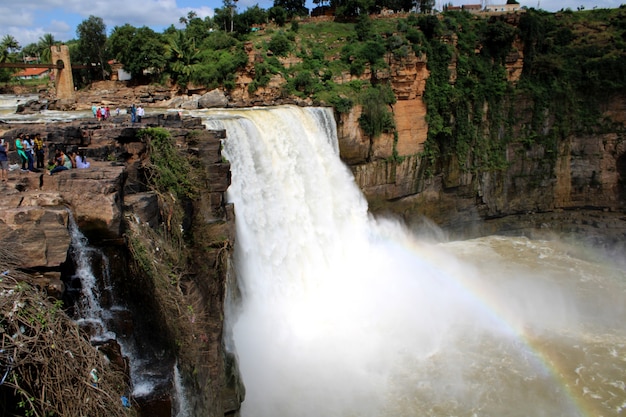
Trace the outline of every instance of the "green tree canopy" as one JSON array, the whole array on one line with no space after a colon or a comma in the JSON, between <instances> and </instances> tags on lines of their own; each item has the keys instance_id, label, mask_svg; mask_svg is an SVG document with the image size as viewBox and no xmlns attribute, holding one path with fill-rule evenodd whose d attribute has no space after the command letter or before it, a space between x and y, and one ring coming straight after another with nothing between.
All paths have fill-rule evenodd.
<instances>
[{"instance_id":1,"label":"green tree canopy","mask_svg":"<svg viewBox=\"0 0 626 417\"><path fill-rule=\"evenodd\" d=\"M364 13L369 13L374 11L376 7L376 2L373 0L331 0L331 7L336 7L336 12L337 16L341 17L346 18L354 17Z\"/></svg>"},{"instance_id":2,"label":"green tree canopy","mask_svg":"<svg viewBox=\"0 0 626 417\"><path fill-rule=\"evenodd\" d=\"M47 33L40 37L37 44L37 48L41 58L42 62L49 63L51 62L51 47L58 43L54 38L54 37L51 33Z\"/></svg>"},{"instance_id":3,"label":"green tree canopy","mask_svg":"<svg viewBox=\"0 0 626 417\"><path fill-rule=\"evenodd\" d=\"M5 35L0 43L0 62L4 62L9 61L10 53L14 53L20 49L20 45L14 37L10 35Z\"/></svg>"},{"instance_id":4,"label":"green tree canopy","mask_svg":"<svg viewBox=\"0 0 626 417\"><path fill-rule=\"evenodd\" d=\"M116 59L124 65L124 69L131 74L133 78L142 78L146 72L155 76L162 72L166 64L165 51L165 44L162 36L146 26L139 28L127 24L120 27L115 27L112 32L109 41L110 48L111 52Z\"/></svg>"},{"instance_id":5,"label":"green tree canopy","mask_svg":"<svg viewBox=\"0 0 626 417\"><path fill-rule=\"evenodd\" d=\"M185 88L191 79L200 61L200 51L196 44L195 39L188 37L185 32L181 30L167 37L167 42L165 46L165 57L167 61L167 70L173 81L183 88Z\"/></svg>"},{"instance_id":6,"label":"green tree canopy","mask_svg":"<svg viewBox=\"0 0 626 417\"><path fill-rule=\"evenodd\" d=\"M236 4L234 0L223 0L223 8L215 8L213 20L216 26L223 30L227 32L232 32L234 28L234 17L236 13Z\"/></svg>"},{"instance_id":7,"label":"green tree canopy","mask_svg":"<svg viewBox=\"0 0 626 417\"><path fill-rule=\"evenodd\" d=\"M86 64L97 64L100 68L101 79L105 78L106 71L105 64L106 54L105 56L107 39L106 32L106 27L102 18L91 15L88 19L80 23L77 28L78 44L76 54L77 54L78 62L82 62Z\"/></svg>"},{"instance_id":8,"label":"green tree canopy","mask_svg":"<svg viewBox=\"0 0 626 417\"><path fill-rule=\"evenodd\" d=\"M287 15L287 14L284 8L279 6L275 6L271 8L270 8L268 12L268 16L269 20L273 21L279 26L284 26L286 21Z\"/></svg>"},{"instance_id":9,"label":"green tree canopy","mask_svg":"<svg viewBox=\"0 0 626 417\"><path fill-rule=\"evenodd\" d=\"M305 6L305 0L274 0L273 7L282 7L285 11L288 18L295 16L305 16L308 14L308 10Z\"/></svg>"}]
</instances>

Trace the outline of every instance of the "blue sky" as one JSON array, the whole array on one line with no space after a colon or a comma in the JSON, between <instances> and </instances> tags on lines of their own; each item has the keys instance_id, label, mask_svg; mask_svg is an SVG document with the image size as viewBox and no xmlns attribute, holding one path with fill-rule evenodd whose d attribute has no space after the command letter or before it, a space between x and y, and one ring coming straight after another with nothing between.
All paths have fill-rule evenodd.
<instances>
[{"instance_id":1,"label":"blue sky","mask_svg":"<svg viewBox=\"0 0 626 417\"><path fill-rule=\"evenodd\" d=\"M199 17L213 16L214 8L223 6L223 0L210 0L206 1L194 0L59 0L0 0L0 37L9 34L15 37L22 47L37 41L46 33L51 33L56 40L65 41L76 38L76 26L91 15L100 17L104 20L108 32L116 26L128 23L137 27L148 26L159 32L171 24L178 25L178 21L181 16L186 16L189 11L195 11ZM586 9L619 7L623 0L518 0L522 6L537 7L550 11L556 11L562 8L570 8L574 10L583 5ZM237 5L240 12L256 4L263 8L270 8L273 4L273 0L239 0ZM436 0L437 8L450 1L453 5L476 4L481 0ZM490 0L491 4L504 4L507 0ZM307 7L312 7L312 0L307 0Z\"/></svg>"}]
</instances>

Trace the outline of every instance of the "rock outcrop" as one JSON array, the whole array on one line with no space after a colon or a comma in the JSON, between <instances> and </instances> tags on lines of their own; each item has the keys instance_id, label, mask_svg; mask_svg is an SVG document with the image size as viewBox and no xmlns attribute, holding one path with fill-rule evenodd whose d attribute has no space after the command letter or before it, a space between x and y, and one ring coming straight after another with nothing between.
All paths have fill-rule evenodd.
<instances>
[{"instance_id":1,"label":"rock outcrop","mask_svg":"<svg viewBox=\"0 0 626 417\"><path fill-rule=\"evenodd\" d=\"M54 149L79 149L85 153L91 165L89 169L73 169L50 175L46 171L24 172L20 170L13 151L9 182L0 184L0 237L19 257L18 269L32 276L36 285L50 295L67 301L75 280L69 255L71 247L70 223L73 219L92 245L107 253L116 303L128 310L114 312L113 325L117 334L142 345L147 359L156 361L153 368L163 374L153 393L135 398L139 416L170 416L173 408L172 385L175 354L179 356L178 365L197 415L217 415L236 412L243 398L235 364L223 350L222 340L226 271L223 263L234 238L234 213L225 203L223 195L230 183L230 169L220 155L222 132L208 132L198 119L159 115L146 117L142 124L109 122L101 123L89 119L57 124L4 124L2 137L11 143L20 132L39 132L46 141L49 158ZM195 160L204 184L197 201L189 201L185 207L189 214L185 226L202 234L197 247L189 247L194 254L188 267L191 278L184 284L187 290L180 302L208 306L202 320L191 324L195 342L175 347L166 330L187 317L174 316L155 294L155 283L132 273L133 258L129 257L126 236L130 226L157 230L169 221L168 212L161 205L158 195L147 187L144 164L149 156L146 140L137 134L143 127L162 127L168 130L177 149ZM158 322L160 316L167 324Z\"/></svg>"}]
</instances>

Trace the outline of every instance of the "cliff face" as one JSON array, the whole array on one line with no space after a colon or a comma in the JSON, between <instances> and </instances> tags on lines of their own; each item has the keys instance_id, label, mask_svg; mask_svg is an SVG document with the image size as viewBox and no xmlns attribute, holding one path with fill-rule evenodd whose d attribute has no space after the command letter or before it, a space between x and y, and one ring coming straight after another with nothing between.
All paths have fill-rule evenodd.
<instances>
[{"instance_id":1,"label":"cliff face","mask_svg":"<svg viewBox=\"0 0 626 417\"><path fill-rule=\"evenodd\" d=\"M145 118L144 123L132 125L121 120L103 124L89 120L62 124L33 124L3 125L3 138L12 143L17 134L38 132L45 138L50 157L54 148L70 149L76 147L84 151L91 165L90 169L74 169L51 175L13 170L9 174L9 182L0 185L4 198L0 200L0 235L4 244L20 257L15 267L31 276L35 285L51 296L65 300L71 314L70 298L74 283L72 262L70 258L70 215L92 245L108 255L113 294L102 300L104 307L117 306L108 328L118 335L118 342L139 345L139 360L148 360L147 372L160 374L159 382L151 393L133 398L135 412L141 416L171 416L174 387L173 367L177 363L194 415L220 416L238 409L243 396L234 361L225 352L222 345L223 317L227 258L234 238L233 210L224 203L223 195L230 183L229 165L222 160L219 147L223 132L208 132L198 119L156 116ZM147 186L146 169L149 159L148 142L136 133L144 127L163 127L167 129L176 148L194 162L200 194L195 200L173 202L164 200ZM162 265L153 271L139 266L142 256L149 256L149 265L159 265L166 250L179 257L178 274L167 269L173 265ZM187 229L187 252L178 252L168 237L158 230ZM176 203L181 207L185 217L179 225L172 216ZM100 347L102 354L123 364L124 360ZM159 279L161 271L168 277L164 282ZM138 242L147 242L140 253ZM96 277L103 284L105 277Z\"/></svg>"},{"instance_id":2,"label":"cliff face","mask_svg":"<svg viewBox=\"0 0 626 417\"><path fill-rule=\"evenodd\" d=\"M361 141L360 159L355 158L353 153L344 154L344 149L353 149L356 133L346 134L347 126L358 131L358 124L354 122L358 110L339 117L342 156L350 166L359 185L366 195L374 212L396 213L411 222L424 215L444 227L464 233L469 232L465 226L480 221L527 213L548 212L567 210L586 210L621 213L626 209L625 181L626 177L626 138L623 131L598 134L570 135L558 143L556 156L549 154L543 145L525 146L519 143L509 144L506 149L507 169L480 173L463 172L458 166L458 160L441 161L437 169L430 173L425 172L426 160L418 153L400 153L400 160L364 158L374 153L367 147L369 141ZM625 117L617 106L604 114L617 122ZM416 148L426 140L423 134L414 136L412 144ZM610 234L622 235L626 230L622 225L619 229L607 230ZM498 230L487 229L484 233L491 233Z\"/></svg>"},{"instance_id":3,"label":"cliff face","mask_svg":"<svg viewBox=\"0 0 626 417\"><path fill-rule=\"evenodd\" d=\"M466 236L487 233L506 232L508 226L499 226L494 219L523 214L570 211L568 220L561 214L564 223L581 223L586 214L571 217L572 210L593 211L606 221L596 219L599 228L606 228L602 232L615 237L623 237L626 230L623 224L613 222L626 208L624 187L626 151L623 124L626 119L625 98L621 96L612 97L602 110L602 118L612 121L613 131L595 134L571 134L557 141L556 152L545 145L512 141L505 148L506 167L502 169L474 172L463 170L455 157L438 159L433 163L422 152L428 133L425 104L423 99L428 72L425 61L411 58L401 61L391 61L388 74L378 74L379 79L388 78L398 99L392 110L397 129L397 142L393 144L393 138L384 134L377 138L368 138L359 127L360 106L356 106L349 113L337 114L341 156L350 166L359 185L369 200L371 211L402 216L408 223L417 222L424 215L443 227ZM517 39L505 62L508 81L513 84L518 81L523 67L523 47ZM515 128L520 137L519 128L530 123L532 103L520 99L514 106L514 113L520 115ZM548 131L554 128L554 117L548 114L543 130ZM528 223L528 227L538 227L546 224L537 216L537 221ZM455 81L455 59L450 64L451 83ZM552 231L565 231L562 226ZM394 147L397 157L391 158Z\"/></svg>"}]
</instances>

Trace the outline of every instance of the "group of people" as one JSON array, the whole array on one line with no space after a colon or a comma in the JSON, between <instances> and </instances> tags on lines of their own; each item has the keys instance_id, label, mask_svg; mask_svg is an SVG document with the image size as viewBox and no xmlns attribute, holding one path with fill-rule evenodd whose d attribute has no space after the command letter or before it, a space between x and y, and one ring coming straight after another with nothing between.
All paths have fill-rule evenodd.
<instances>
[{"instance_id":1,"label":"group of people","mask_svg":"<svg viewBox=\"0 0 626 417\"><path fill-rule=\"evenodd\" d=\"M41 172L41 170L46 168L45 163L45 150L46 146L40 134L31 135L20 132L14 141L14 149L17 153L21 167L21 172ZM83 150L72 150L67 154L57 147L54 158L49 163L51 167L48 172L49 176L60 171L75 168L80 169L89 168L90 164L86 159ZM8 181L9 162L9 154L11 147L8 140L2 139L0 142L0 181L4 182Z\"/></svg>"},{"instance_id":2,"label":"group of people","mask_svg":"<svg viewBox=\"0 0 626 417\"><path fill-rule=\"evenodd\" d=\"M107 120L109 119L111 115L109 106L99 106L93 105L92 108L92 112L94 117L99 121ZM119 108L118 110L118 115L119 113Z\"/></svg>"},{"instance_id":3,"label":"group of people","mask_svg":"<svg viewBox=\"0 0 626 417\"><path fill-rule=\"evenodd\" d=\"M133 104L127 109L127 114L129 114L131 118L131 123L141 123L142 119L145 115L145 110L142 105L135 106L137 105ZM93 116L99 121L104 121L108 120L111 116L111 114L109 106L99 106L93 105L92 110ZM116 117L120 115L120 109L118 106L115 110Z\"/></svg>"},{"instance_id":4,"label":"group of people","mask_svg":"<svg viewBox=\"0 0 626 417\"><path fill-rule=\"evenodd\" d=\"M48 175L52 175L58 172L70 169L84 169L90 167L90 162L87 161L83 151L81 150L78 151L72 150L67 154L60 149L58 147L55 151L54 161L54 165L52 169L48 172Z\"/></svg>"},{"instance_id":5,"label":"group of people","mask_svg":"<svg viewBox=\"0 0 626 417\"><path fill-rule=\"evenodd\" d=\"M131 116L131 122L134 123L136 122L141 123L142 119L145 115L145 110L141 105L137 106L134 104L130 107L129 112Z\"/></svg>"},{"instance_id":6,"label":"group of people","mask_svg":"<svg viewBox=\"0 0 626 417\"><path fill-rule=\"evenodd\" d=\"M39 170L44 168L45 150L45 144L39 133L32 135L21 133L15 138L14 144L21 163L21 170L24 172L41 172Z\"/></svg>"}]
</instances>

